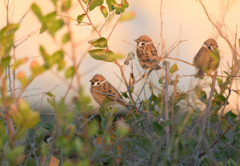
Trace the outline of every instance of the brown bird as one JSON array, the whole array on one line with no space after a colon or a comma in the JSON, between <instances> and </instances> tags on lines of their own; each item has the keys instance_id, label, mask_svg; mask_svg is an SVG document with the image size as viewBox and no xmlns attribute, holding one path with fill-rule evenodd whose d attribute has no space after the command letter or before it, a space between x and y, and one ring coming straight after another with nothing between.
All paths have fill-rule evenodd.
<instances>
[{"instance_id":1,"label":"brown bird","mask_svg":"<svg viewBox=\"0 0 240 166\"><path fill-rule=\"evenodd\" d=\"M146 35L142 35L138 39L134 40L138 43L137 44L136 54L138 58L140 64L143 69L157 70L161 69L161 67L157 59L158 57L157 50L153 44L152 40Z\"/></svg>"},{"instance_id":2,"label":"brown bird","mask_svg":"<svg viewBox=\"0 0 240 166\"><path fill-rule=\"evenodd\" d=\"M220 61L220 57L218 49L218 45L216 41L214 39L210 38L211 39L206 40L201 48L195 56L193 60L193 63L197 70L198 70L195 76L195 78L200 77L198 78L203 79L204 75L204 71L209 77L211 74L211 72L215 71L218 69Z\"/></svg>"},{"instance_id":3,"label":"brown bird","mask_svg":"<svg viewBox=\"0 0 240 166\"><path fill-rule=\"evenodd\" d=\"M103 107L104 100L108 99L110 101L110 105L113 105L117 103L126 107L130 105L128 104L124 101L122 97L116 89L101 75L99 74L95 74L91 80L90 79L91 84L90 91L95 101L102 107Z\"/></svg>"}]
</instances>

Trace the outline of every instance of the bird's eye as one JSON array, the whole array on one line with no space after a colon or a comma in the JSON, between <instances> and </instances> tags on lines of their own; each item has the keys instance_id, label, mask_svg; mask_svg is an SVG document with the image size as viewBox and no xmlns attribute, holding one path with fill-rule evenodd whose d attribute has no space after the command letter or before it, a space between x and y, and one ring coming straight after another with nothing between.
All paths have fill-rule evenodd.
<instances>
[{"instance_id":1,"label":"bird's eye","mask_svg":"<svg viewBox=\"0 0 240 166\"><path fill-rule=\"evenodd\" d=\"M145 46L145 42L141 42L142 47L144 44Z\"/></svg>"},{"instance_id":2,"label":"bird's eye","mask_svg":"<svg viewBox=\"0 0 240 166\"><path fill-rule=\"evenodd\" d=\"M212 50L212 47L209 45L207 45L208 49Z\"/></svg>"},{"instance_id":3,"label":"bird's eye","mask_svg":"<svg viewBox=\"0 0 240 166\"><path fill-rule=\"evenodd\" d=\"M92 87L94 84L94 82L91 82Z\"/></svg>"},{"instance_id":4,"label":"bird's eye","mask_svg":"<svg viewBox=\"0 0 240 166\"><path fill-rule=\"evenodd\" d=\"M97 85L100 85L100 82L97 82Z\"/></svg>"}]
</instances>

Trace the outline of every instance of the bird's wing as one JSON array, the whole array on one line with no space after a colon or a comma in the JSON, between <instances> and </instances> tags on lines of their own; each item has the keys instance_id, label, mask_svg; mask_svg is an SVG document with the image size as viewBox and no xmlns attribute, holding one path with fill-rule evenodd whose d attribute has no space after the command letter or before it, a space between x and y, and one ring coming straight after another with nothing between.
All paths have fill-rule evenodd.
<instances>
[{"instance_id":1,"label":"bird's wing","mask_svg":"<svg viewBox=\"0 0 240 166\"><path fill-rule=\"evenodd\" d=\"M122 99L122 97L119 93L110 83L106 81L103 85L104 92L106 93L106 98L107 98L114 101L114 100L121 99Z\"/></svg>"}]
</instances>

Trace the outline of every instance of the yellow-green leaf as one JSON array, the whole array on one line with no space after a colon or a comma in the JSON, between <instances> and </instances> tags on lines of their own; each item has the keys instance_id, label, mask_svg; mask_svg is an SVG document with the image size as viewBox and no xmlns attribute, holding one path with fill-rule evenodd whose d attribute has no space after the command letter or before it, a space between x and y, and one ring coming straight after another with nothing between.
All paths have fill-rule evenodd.
<instances>
[{"instance_id":1,"label":"yellow-green leaf","mask_svg":"<svg viewBox=\"0 0 240 166\"><path fill-rule=\"evenodd\" d=\"M120 54L115 54L111 51L108 52L102 49L93 49L95 50L90 50L89 53L91 56L93 58L97 60L102 60L108 62L112 62L116 60L116 59L120 59L124 58L124 55Z\"/></svg>"},{"instance_id":2,"label":"yellow-green leaf","mask_svg":"<svg viewBox=\"0 0 240 166\"><path fill-rule=\"evenodd\" d=\"M66 70L65 75L66 78L70 78L74 76L75 72L74 67L73 65L72 67L70 67Z\"/></svg>"},{"instance_id":3,"label":"yellow-green leaf","mask_svg":"<svg viewBox=\"0 0 240 166\"><path fill-rule=\"evenodd\" d=\"M77 16L77 20L78 22L76 23L80 24L84 18L85 16L85 14L82 14Z\"/></svg>"},{"instance_id":4,"label":"yellow-green leaf","mask_svg":"<svg viewBox=\"0 0 240 166\"><path fill-rule=\"evenodd\" d=\"M88 41L88 43L95 47L98 47L103 48L107 47L107 39L103 37L99 38Z\"/></svg>"},{"instance_id":5,"label":"yellow-green leaf","mask_svg":"<svg viewBox=\"0 0 240 166\"><path fill-rule=\"evenodd\" d=\"M107 18L108 14L107 8L103 6L100 6L101 13L102 13L105 18Z\"/></svg>"}]
</instances>

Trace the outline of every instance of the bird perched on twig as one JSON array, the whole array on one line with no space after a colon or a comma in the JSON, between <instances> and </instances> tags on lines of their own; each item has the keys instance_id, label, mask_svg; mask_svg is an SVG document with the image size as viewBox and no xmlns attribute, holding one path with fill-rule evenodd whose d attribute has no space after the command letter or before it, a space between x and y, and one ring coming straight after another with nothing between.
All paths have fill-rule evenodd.
<instances>
[{"instance_id":1,"label":"bird perched on twig","mask_svg":"<svg viewBox=\"0 0 240 166\"><path fill-rule=\"evenodd\" d=\"M91 84L90 91L95 101L102 107L103 107L104 100L108 99L110 101L110 105L113 105L117 103L126 107L130 105L128 104L127 104L119 93L102 75L98 74L95 74L91 80L90 79Z\"/></svg>"},{"instance_id":2,"label":"bird perched on twig","mask_svg":"<svg viewBox=\"0 0 240 166\"><path fill-rule=\"evenodd\" d=\"M218 69L220 61L220 57L218 49L218 45L216 41L214 39L210 38L211 39L206 40L201 48L195 56L193 62L194 65L198 71L197 72L195 76L195 78L198 78L203 79L204 75L204 71L208 76L211 76L211 72L215 71Z\"/></svg>"},{"instance_id":3,"label":"bird perched on twig","mask_svg":"<svg viewBox=\"0 0 240 166\"><path fill-rule=\"evenodd\" d=\"M138 58L140 64L143 69L150 69L150 71L154 70L158 70L162 68L161 67L159 64L157 50L153 44L152 40L147 35L143 35L134 41L138 43L137 44L136 54Z\"/></svg>"}]
</instances>

